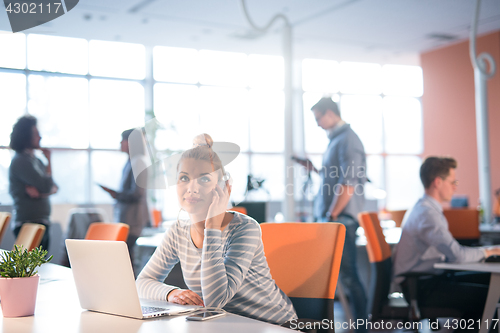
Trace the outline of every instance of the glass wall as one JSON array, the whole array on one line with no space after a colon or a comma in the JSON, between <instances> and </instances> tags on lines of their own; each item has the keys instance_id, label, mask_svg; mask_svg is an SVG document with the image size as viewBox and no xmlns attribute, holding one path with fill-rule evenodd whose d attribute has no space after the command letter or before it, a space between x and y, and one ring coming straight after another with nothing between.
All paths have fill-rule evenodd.
<instances>
[{"instance_id":1,"label":"glass wall","mask_svg":"<svg viewBox=\"0 0 500 333\"><path fill-rule=\"evenodd\" d=\"M284 81L283 57L157 46L149 54L143 45L31 34L0 33L0 48L9 51L0 53L0 108L3 120L0 124L0 204L9 204L7 172L12 154L7 148L12 125L23 113L37 116L42 137L41 145L54 149L53 160L54 176L61 189L53 198L53 203L112 203L112 199L98 187L96 182L117 189L126 155L118 151L121 132L125 129L145 125L145 105L152 105L158 121L165 126L156 132L154 146L156 150L174 152L189 148L195 135L204 132L211 134L215 141L229 141L239 145L243 154L226 167L234 179L233 197L234 201L249 200L282 200L284 196ZM309 109L322 95L329 95L340 104L343 117L359 135L368 154L368 172L374 192L387 191L387 208L408 208L420 193L417 174L415 180L409 171L419 164L422 151L422 124L421 117L422 73L419 67L385 65L306 59L302 64L304 138L295 136L295 140L304 142L305 151L316 164L321 164L321 156L328 143L325 133L318 129ZM262 190L245 197L247 174L264 180ZM164 201L172 200L167 192ZM150 75L145 68L153 68Z\"/></svg>"},{"instance_id":2,"label":"glass wall","mask_svg":"<svg viewBox=\"0 0 500 333\"><path fill-rule=\"evenodd\" d=\"M234 180L232 198L236 202L244 200L282 200L284 196L283 187L283 172L284 126L283 61L281 57L260 55L166 47L158 46L153 49L154 101L155 114L160 123L171 126L157 134L155 145L157 149L183 150L190 147L194 136L202 132L209 133L215 141L226 141L238 144L242 153L240 157L226 167ZM260 191L245 196L247 174L265 180ZM172 196L166 195L166 201L170 201Z\"/></svg>"},{"instance_id":3,"label":"glass wall","mask_svg":"<svg viewBox=\"0 0 500 333\"><path fill-rule=\"evenodd\" d=\"M419 169L423 147L422 111L420 98L423 93L423 78L421 68L416 66L384 65L365 63L341 62L313 59L305 59L302 63L302 79L304 111L305 150L319 166L321 162L320 154L324 152L328 143L326 133L318 128L310 108L323 96L330 96L339 103L342 118L350 125L360 138L367 154L367 173L370 180L365 189L367 198L379 199L382 205L389 209L406 209L412 206L423 193L419 178ZM320 180L315 177L316 183Z\"/></svg>"},{"instance_id":4,"label":"glass wall","mask_svg":"<svg viewBox=\"0 0 500 333\"><path fill-rule=\"evenodd\" d=\"M16 33L0 33L0 49L9 51L0 53L0 108L3 112L0 127L0 166L0 204L11 204L11 199L8 193L8 168L13 153L7 149L13 124L22 114L30 114L36 117L42 138L41 145L53 149L53 174L60 191L52 197L52 203L112 203L112 198L97 187L95 181L116 189L126 157L118 151L122 130L144 125L145 94L144 90L145 64L145 50L144 45L101 41L88 41L84 39ZM37 152L37 156L44 160L43 156Z\"/></svg>"}]
</instances>

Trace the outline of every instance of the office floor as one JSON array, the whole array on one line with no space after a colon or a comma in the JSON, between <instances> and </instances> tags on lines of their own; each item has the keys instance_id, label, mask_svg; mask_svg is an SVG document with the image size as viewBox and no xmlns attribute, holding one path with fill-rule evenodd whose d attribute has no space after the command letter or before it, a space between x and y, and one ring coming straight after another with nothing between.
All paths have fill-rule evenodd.
<instances>
[{"instance_id":1,"label":"office floor","mask_svg":"<svg viewBox=\"0 0 500 333\"><path fill-rule=\"evenodd\" d=\"M411 329L397 328L398 322L396 321L389 321L391 322L384 321L384 328L382 328L382 322L374 323L370 323L373 325L369 332L384 333L388 332L395 333L410 333L415 331ZM451 333L453 329L444 327L447 319L443 318L444 319L439 319L439 330L434 330L431 328L436 326L435 322L431 323L427 320L423 320L417 324L418 329L418 333ZM345 316L343 309L339 301L335 301L334 305L335 321L335 333L351 333L352 331L348 329L345 329L346 324L342 329L342 324L347 322ZM392 326L391 330L387 328L388 326ZM407 325L411 325L409 322Z\"/></svg>"}]
</instances>

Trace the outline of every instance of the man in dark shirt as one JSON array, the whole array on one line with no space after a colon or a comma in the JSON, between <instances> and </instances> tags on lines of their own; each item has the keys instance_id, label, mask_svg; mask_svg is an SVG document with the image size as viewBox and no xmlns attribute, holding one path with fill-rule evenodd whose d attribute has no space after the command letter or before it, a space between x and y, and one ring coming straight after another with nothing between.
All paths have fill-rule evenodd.
<instances>
[{"instance_id":1,"label":"man in dark shirt","mask_svg":"<svg viewBox=\"0 0 500 333\"><path fill-rule=\"evenodd\" d=\"M363 210L364 202L364 185L366 181L366 157L363 146L358 136L342 118L337 104L330 98L323 98L311 108L318 125L327 132L330 142L323 156L322 170L317 170L309 160L297 160L310 171L317 172L321 178L320 188L314 202L314 218L320 222L338 222L346 225L346 236L340 272L340 281L348 293L354 312L355 319L367 320L366 304L367 304L366 294L359 278L356 263L356 231L359 226L356 215ZM365 331L366 327L358 326L357 332Z\"/></svg>"},{"instance_id":2,"label":"man in dark shirt","mask_svg":"<svg viewBox=\"0 0 500 333\"><path fill-rule=\"evenodd\" d=\"M134 250L137 238L138 240L144 227L150 223L149 210L147 203L147 194L146 189L138 185L134 176L134 170L144 170L148 164L144 160L145 149L143 141L136 136L132 140L129 145L129 138L134 130L133 128L122 132L122 139L120 145L120 151L129 155L123 170L119 190L116 191L104 186L100 185L102 189L109 193L116 201L114 212L114 221L128 224L130 226L127 244L132 263L134 267L135 261ZM131 154L130 146L134 147ZM137 132L141 129L135 129Z\"/></svg>"},{"instance_id":3,"label":"man in dark shirt","mask_svg":"<svg viewBox=\"0 0 500 333\"><path fill-rule=\"evenodd\" d=\"M51 154L50 150L40 147L40 143L41 137L37 128L37 119L31 116L22 116L16 123L12 129L10 147L16 152L11 162L9 169L9 192L13 199L14 203L14 216L13 221L14 233L17 237L21 228L23 223L35 223L42 224L47 228L40 244L44 249L48 249L49 243L49 233L51 206L50 205L49 196L57 192L57 187L54 182L52 177L51 160ZM35 149L40 149L48 161L47 166L33 154Z\"/></svg>"}]
</instances>

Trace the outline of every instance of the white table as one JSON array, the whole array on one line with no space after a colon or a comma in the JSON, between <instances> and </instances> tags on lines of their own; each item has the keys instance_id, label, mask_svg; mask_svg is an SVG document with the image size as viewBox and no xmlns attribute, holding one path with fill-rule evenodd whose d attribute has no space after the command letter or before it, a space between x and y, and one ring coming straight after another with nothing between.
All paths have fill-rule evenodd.
<instances>
[{"instance_id":1,"label":"white table","mask_svg":"<svg viewBox=\"0 0 500 333\"><path fill-rule=\"evenodd\" d=\"M390 228L383 228L382 231L385 237L386 242L391 246L398 244L401 237L402 232L402 228L398 227L392 227ZM367 242L366 237L364 233L364 230L360 227L357 231L356 245L359 247L362 246L366 246Z\"/></svg>"},{"instance_id":2,"label":"white table","mask_svg":"<svg viewBox=\"0 0 500 333\"><path fill-rule=\"evenodd\" d=\"M489 326L491 326L493 315L500 298L500 263L481 263L464 263L460 264L452 263L438 263L434 264L434 268L438 269L455 270L466 271L487 272L491 273L491 276L486 303L483 312L481 325L479 333L487 333L488 329L485 323L489 323Z\"/></svg>"},{"instance_id":3,"label":"white table","mask_svg":"<svg viewBox=\"0 0 500 333\"><path fill-rule=\"evenodd\" d=\"M80 306L71 271L69 268L51 264L45 264L39 269L40 281L35 312L34 316L14 318L4 318L0 313L0 332L5 333L68 333L76 332L85 333L98 333L121 332L126 333L149 332L184 332L209 333L232 332L245 333L264 332L268 333L289 332L289 329L236 315L228 314L223 317L203 322L185 321L185 316L165 317L145 320L141 320L83 310ZM164 303L156 301L155 304Z\"/></svg>"}]
</instances>

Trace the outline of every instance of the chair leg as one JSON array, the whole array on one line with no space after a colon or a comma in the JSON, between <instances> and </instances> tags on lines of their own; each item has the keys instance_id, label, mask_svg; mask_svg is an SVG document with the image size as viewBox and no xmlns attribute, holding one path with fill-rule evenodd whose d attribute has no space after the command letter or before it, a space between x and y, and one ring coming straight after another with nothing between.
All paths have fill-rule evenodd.
<instances>
[{"instance_id":1,"label":"chair leg","mask_svg":"<svg viewBox=\"0 0 500 333\"><path fill-rule=\"evenodd\" d=\"M408 283L410 298L409 320L415 322L416 322L420 321L421 317L420 310L418 305L417 296L417 290L418 278L415 276L411 276L406 279L408 279Z\"/></svg>"},{"instance_id":2,"label":"chair leg","mask_svg":"<svg viewBox=\"0 0 500 333\"><path fill-rule=\"evenodd\" d=\"M489 321L493 316L500 297L500 291L497 286L500 285L500 273L492 273L490 280L490 285L486 302L485 307L483 312L482 323L484 323L488 320ZM485 325L481 325L479 333L487 333L488 330Z\"/></svg>"},{"instance_id":3,"label":"chair leg","mask_svg":"<svg viewBox=\"0 0 500 333\"><path fill-rule=\"evenodd\" d=\"M495 318L500 319L500 302L498 305L497 303L496 313L497 311L497 317ZM500 325L497 326L499 326L498 328L498 332L500 333Z\"/></svg>"},{"instance_id":4,"label":"chair leg","mask_svg":"<svg viewBox=\"0 0 500 333\"><path fill-rule=\"evenodd\" d=\"M339 295L340 302L344 311L346 321L349 323L352 321L354 321L354 317L351 311L348 300L343 289L342 283L339 280L337 286L337 291ZM350 329L349 332L352 332L352 329Z\"/></svg>"}]
</instances>

